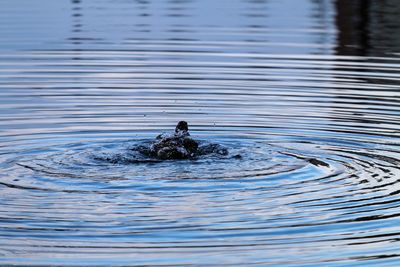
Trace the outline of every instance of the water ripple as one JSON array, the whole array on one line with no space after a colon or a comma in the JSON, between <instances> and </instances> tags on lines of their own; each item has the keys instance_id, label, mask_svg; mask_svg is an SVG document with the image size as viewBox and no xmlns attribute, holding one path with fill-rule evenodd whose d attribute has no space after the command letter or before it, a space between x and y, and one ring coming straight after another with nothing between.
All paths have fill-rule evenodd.
<instances>
[{"instance_id":1,"label":"water ripple","mask_svg":"<svg viewBox=\"0 0 400 267\"><path fill-rule=\"evenodd\" d=\"M5 12L16 16L0 16L0 141L0 265L56 265L175 266L202 265L237 266L343 266L365 265L397 266L399 258L400 206L400 144L399 89L400 59L396 46L385 46L385 53L338 55L337 32L330 0L324 19L319 13L321 1L298 1L304 4L288 15L275 11L283 1L230 1L229 17L221 7L205 11L201 1L162 1L154 5L148 1L71 1L71 17L65 18L67 3L51 4L49 0L42 1L52 12L31 12L44 6L22 5L6 0ZM161 161L145 157L132 150L136 145L150 141L161 132L173 130L178 120L188 120L193 139L225 145L230 155L201 157L189 160ZM305 21L298 13L308 9ZM34 14L45 14L30 22ZM380 38L383 47L388 38Z\"/></svg>"}]
</instances>

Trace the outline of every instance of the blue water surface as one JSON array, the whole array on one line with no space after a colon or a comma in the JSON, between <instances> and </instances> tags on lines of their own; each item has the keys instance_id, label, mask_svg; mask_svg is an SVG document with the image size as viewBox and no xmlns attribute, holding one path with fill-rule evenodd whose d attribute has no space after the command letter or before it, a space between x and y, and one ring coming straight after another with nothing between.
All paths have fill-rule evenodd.
<instances>
[{"instance_id":1,"label":"blue water surface","mask_svg":"<svg viewBox=\"0 0 400 267\"><path fill-rule=\"evenodd\" d=\"M0 266L389 266L398 266L400 254L399 232L400 86L400 44L398 18L400 7L399 1L289 0L160 0L66 0L56 1L2 0L0 11ZM172 132L180 119L188 121L191 135L195 140L220 144L228 149L229 154L224 156L210 155L184 160L161 161L136 152L137 145L152 141L160 132Z\"/></svg>"}]
</instances>

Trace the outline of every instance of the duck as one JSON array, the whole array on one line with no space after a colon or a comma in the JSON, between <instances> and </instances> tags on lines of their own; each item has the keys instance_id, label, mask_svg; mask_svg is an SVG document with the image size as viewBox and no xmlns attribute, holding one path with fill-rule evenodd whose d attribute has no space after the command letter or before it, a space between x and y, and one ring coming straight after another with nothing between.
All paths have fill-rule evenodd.
<instances>
[{"instance_id":1,"label":"duck","mask_svg":"<svg viewBox=\"0 0 400 267\"><path fill-rule=\"evenodd\" d=\"M229 154L228 149L223 146L218 144L198 141L192 138L189 132L189 127L187 121L179 121L177 124L173 133L164 133L160 134L153 140L133 147L132 150L137 151L143 155L150 158L162 161L167 160L197 159L197 158L208 155L213 156L226 156Z\"/></svg>"},{"instance_id":2,"label":"duck","mask_svg":"<svg viewBox=\"0 0 400 267\"><path fill-rule=\"evenodd\" d=\"M171 159L186 159L195 157L197 153L199 147L199 143L190 136L188 124L186 121L179 121L175 128L174 133L170 134L161 134L156 137L156 139L150 146L149 152L152 156L162 160Z\"/></svg>"}]
</instances>

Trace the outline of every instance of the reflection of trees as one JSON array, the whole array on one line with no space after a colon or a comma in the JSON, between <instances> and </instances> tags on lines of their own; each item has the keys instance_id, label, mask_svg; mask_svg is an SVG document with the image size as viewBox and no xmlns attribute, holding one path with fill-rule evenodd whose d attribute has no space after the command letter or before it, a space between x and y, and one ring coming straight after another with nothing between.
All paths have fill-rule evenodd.
<instances>
[{"instance_id":1,"label":"reflection of trees","mask_svg":"<svg viewBox=\"0 0 400 267\"><path fill-rule=\"evenodd\" d=\"M400 42L400 1L396 0L383 0L379 1L365 0L336 0L336 25L338 31L336 53L339 55L355 55L364 56L361 61L356 60L349 70L349 65L343 65L339 64L335 66L334 70L341 73L337 78L344 78L349 77L353 79L357 79L357 83L352 81L346 89L345 83L340 87L333 101L335 107L342 107L332 109L335 114L343 114L343 117L337 116L332 116L332 120L342 122L345 117L353 123L357 123L353 127L361 129L360 126L371 128L382 123L382 114L376 117L376 113L385 108L387 112L392 112L394 95L392 97L391 87L384 88L385 85L398 86L399 82L393 78L398 71L394 69L380 70L373 65L366 65L362 63L378 63L382 64L386 62L375 58L369 58L375 56L390 56L390 53L399 52ZM339 91L344 89L347 91L344 95ZM376 132L379 128L373 128ZM386 75L392 75L388 78ZM380 75L382 71L384 75ZM378 104L382 106L378 108Z\"/></svg>"},{"instance_id":2,"label":"reflection of trees","mask_svg":"<svg viewBox=\"0 0 400 267\"><path fill-rule=\"evenodd\" d=\"M370 44L377 52L382 53L388 46L390 51L395 50L397 53L400 46L400 1L396 0L382 0L380 1L371 1L371 13L369 30L370 40Z\"/></svg>"},{"instance_id":3,"label":"reflection of trees","mask_svg":"<svg viewBox=\"0 0 400 267\"><path fill-rule=\"evenodd\" d=\"M73 32L81 32L82 23L81 20L82 12L80 4L81 4L81 0L72 0L73 5L72 9L73 25Z\"/></svg>"},{"instance_id":4,"label":"reflection of trees","mask_svg":"<svg viewBox=\"0 0 400 267\"><path fill-rule=\"evenodd\" d=\"M82 45L82 40L79 36L79 35L82 31L82 14L81 0L71 0L72 4L72 35L69 39L70 43L74 45L72 49L75 53L72 58L72 60L76 60L77 61L81 60L80 53L81 49L80 48L81 43Z\"/></svg>"},{"instance_id":5,"label":"reflection of trees","mask_svg":"<svg viewBox=\"0 0 400 267\"><path fill-rule=\"evenodd\" d=\"M363 0L336 0L336 7L337 12L336 23L338 30L337 53L346 55L362 55L379 56L389 52L396 51L400 44L400 1L396 0L383 0L379 1Z\"/></svg>"},{"instance_id":6,"label":"reflection of trees","mask_svg":"<svg viewBox=\"0 0 400 267\"><path fill-rule=\"evenodd\" d=\"M351 55L366 55L369 44L368 45L369 4L370 0L354 0L350 1L342 0L337 0L336 3L337 15L336 24L338 29L337 52L338 54Z\"/></svg>"}]
</instances>

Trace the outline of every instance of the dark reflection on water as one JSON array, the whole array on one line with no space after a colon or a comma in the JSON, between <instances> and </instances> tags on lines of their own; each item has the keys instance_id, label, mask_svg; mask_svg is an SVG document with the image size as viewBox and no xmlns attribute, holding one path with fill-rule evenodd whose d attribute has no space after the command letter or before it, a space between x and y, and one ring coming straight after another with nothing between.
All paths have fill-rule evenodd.
<instances>
[{"instance_id":1,"label":"dark reflection on water","mask_svg":"<svg viewBox=\"0 0 400 267\"><path fill-rule=\"evenodd\" d=\"M337 51L339 54L350 55L375 56L391 56L392 53L398 53L398 48L400 44L400 29L398 15L400 8L398 1L392 0L379 1L363 0L348 1L342 0L336 0L337 17L336 24L338 28L338 46Z\"/></svg>"},{"instance_id":2,"label":"dark reflection on water","mask_svg":"<svg viewBox=\"0 0 400 267\"><path fill-rule=\"evenodd\" d=\"M397 266L399 259L399 192L400 162L399 47L398 1L260 0L206 1L85 0L55 1L3 0L0 14L0 265L56 265L177 266L181 265L270 266ZM230 156L173 161L157 161L136 154L132 148L164 131L172 130L179 119L189 121L193 138L219 144L229 148Z\"/></svg>"}]
</instances>

